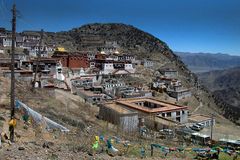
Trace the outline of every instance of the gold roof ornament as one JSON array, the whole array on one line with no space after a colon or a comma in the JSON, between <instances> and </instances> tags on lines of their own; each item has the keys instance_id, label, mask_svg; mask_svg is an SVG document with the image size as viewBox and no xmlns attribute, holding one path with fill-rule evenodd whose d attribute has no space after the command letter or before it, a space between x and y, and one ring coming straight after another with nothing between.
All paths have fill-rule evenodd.
<instances>
[{"instance_id":1,"label":"gold roof ornament","mask_svg":"<svg viewBox=\"0 0 240 160\"><path fill-rule=\"evenodd\" d=\"M62 52L66 52L65 48L61 47L57 47L56 50L57 51Z\"/></svg>"}]
</instances>

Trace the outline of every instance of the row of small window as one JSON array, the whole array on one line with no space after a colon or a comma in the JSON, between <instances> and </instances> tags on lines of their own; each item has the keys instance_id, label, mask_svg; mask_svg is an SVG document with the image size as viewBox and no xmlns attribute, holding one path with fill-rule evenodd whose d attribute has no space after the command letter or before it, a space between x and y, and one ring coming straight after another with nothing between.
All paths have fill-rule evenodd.
<instances>
[{"instance_id":1,"label":"row of small window","mask_svg":"<svg viewBox=\"0 0 240 160\"><path fill-rule=\"evenodd\" d=\"M122 57L120 56L117 58L122 59L126 59L126 60L130 59L134 59L135 57L130 56Z\"/></svg>"},{"instance_id":2,"label":"row of small window","mask_svg":"<svg viewBox=\"0 0 240 160\"><path fill-rule=\"evenodd\" d=\"M105 64L106 67L113 67L113 64ZM126 67L132 67L132 64L125 64ZM115 65L118 66L123 66L121 65Z\"/></svg>"},{"instance_id":3,"label":"row of small window","mask_svg":"<svg viewBox=\"0 0 240 160\"><path fill-rule=\"evenodd\" d=\"M96 101L101 101L101 98L93 98L92 100L95 102Z\"/></svg>"},{"instance_id":4,"label":"row of small window","mask_svg":"<svg viewBox=\"0 0 240 160\"><path fill-rule=\"evenodd\" d=\"M111 64L107 65L109 64L104 65L107 67L113 67L113 65Z\"/></svg>"},{"instance_id":5,"label":"row of small window","mask_svg":"<svg viewBox=\"0 0 240 160\"><path fill-rule=\"evenodd\" d=\"M168 117L171 117L172 115L172 113L170 112L166 112L168 113L162 113L162 117L166 117L164 116ZM176 114L176 116L180 116L181 112L179 111L177 111ZM184 112L186 111L182 111L182 114L186 113Z\"/></svg>"},{"instance_id":6,"label":"row of small window","mask_svg":"<svg viewBox=\"0 0 240 160\"><path fill-rule=\"evenodd\" d=\"M124 66L128 67L132 67L132 64L127 64Z\"/></svg>"},{"instance_id":7,"label":"row of small window","mask_svg":"<svg viewBox=\"0 0 240 160\"><path fill-rule=\"evenodd\" d=\"M108 85L106 85L106 88L117 87L124 86L124 84L120 84L122 83L118 84Z\"/></svg>"},{"instance_id":8,"label":"row of small window","mask_svg":"<svg viewBox=\"0 0 240 160\"><path fill-rule=\"evenodd\" d=\"M162 116L165 117L166 116L167 117L171 117L171 112L167 112L169 113L162 113Z\"/></svg>"}]
</instances>

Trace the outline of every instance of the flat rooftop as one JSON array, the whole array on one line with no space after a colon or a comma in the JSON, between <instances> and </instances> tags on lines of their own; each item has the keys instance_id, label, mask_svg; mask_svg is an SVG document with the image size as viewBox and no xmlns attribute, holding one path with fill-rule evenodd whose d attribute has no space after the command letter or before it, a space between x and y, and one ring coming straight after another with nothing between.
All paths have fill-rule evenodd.
<instances>
[{"instance_id":1,"label":"flat rooftop","mask_svg":"<svg viewBox=\"0 0 240 160\"><path fill-rule=\"evenodd\" d=\"M104 106L113 110L117 111L118 113L125 114L136 113L128 109L118 105L117 104L113 102L108 102L110 103L105 103Z\"/></svg>"},{"instance_id":2,"label":"flat rooftop","mask_svg":"<svg viewBox=\"0 0 240 160\"><path fill-rule=\"evenodd\" d=\"M27 70L14 70L14 73L33 73L33 71ZM2 72L7 73L11 73L11 70L5 70Z\"/></svg>"},{"instance_id":3,"label":"flat rooftop","mask_svg":"<svg viewBox=\"0 0 240 160\"><path fill-rule=\"evenodd\" d=\"M78 80L82 80L91 79L92 81L93 77L82 76L80 77L76 77L69 80L71 81Z\"/></svg>"},{"instance_id":4,"label":"flat rooftop","mask_svg":"<svg viewBox=\"0 0 240 160\"><path fill-rule=\"evenodd\" d=\"M183 92L188 92L192 90L186 88L185 89L181 89L177 90L176 91L172 89L168 90L170 92L180 93Z\"/></svg>"},{"instance_id":5,"label":"flat rooftop","mask_svg":"<svg viewBox=\"0 0 240 160\"><path fill-rule=\"evenodd\" d=\"M202 134L197 132L193 132L195 133L192 133L192 135L204 138L210 138L210 136L208 135Z\"/></svg>"},{"instance_id":6,"label":"flat rooftop","mask_svg":"<svg viewBox=\"0 0 240 160\"><path fill-rule=\"evenodd\" d=\"M189 116L189 118L188 118L190 121L199 122L211 120L211 117L210 117L206 115L197 114Z\"/></svg>"},{"instance_id":7,"label":"flat rooftop","mask_svg":"<svg viewBox=\"0 0 240 160\"><path fill-rule=\"evenodd\" d=\"M134 99L118 100L117 99L116 104L122 105L129 108L137 110L148 113L156 113L163 112L176 111L186 109L187 111L188 107L186 106L182 106L171 103L158 100L157 100L150 98L136 98L138 99ZM139 105L136 103L143 103L141 102L145 103L154 104L156 107L153 108Z\"/></svg>"}]
</instances>

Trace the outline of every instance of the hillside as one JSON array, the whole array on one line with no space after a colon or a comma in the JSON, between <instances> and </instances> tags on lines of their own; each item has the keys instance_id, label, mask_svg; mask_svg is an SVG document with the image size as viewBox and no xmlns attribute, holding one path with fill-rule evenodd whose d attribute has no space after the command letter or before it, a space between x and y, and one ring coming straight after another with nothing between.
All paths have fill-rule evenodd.
<instances>
[{"instance_id":1,"label":"hillside","mask_svg":"<svg viewBox=\"0 0 240 160\"><path fill-rule=\"evenodd\" d=\"M240 80L239 82L240 76L240 67L235 67L237 68L230 68L232 69L213 71L199 74L199 77L202 82L207 88L211 90L215 98L219 104L223 106L223 109L227 111L226 116L230 117L236 121L239 119L240 113Z\"/></svg>"},{"instance_id":2,"label":"hillside","mask_svg":"<svg viewBox=\"0 0 240 160\"><path fill-rule=\"evenodd\" d=\"M105 42L111 42L115 41L119 45L119 49L118 49L120 53L126 53L130 54L135 55L137 59L149 59L155 62L157 68L163 67L176 69L180 74L183 78L183 83L190 87L195 85L197 78L186 66L180 59L177 55L174 54L172 50L168 47L166 43L155 37L150 34L143 31L130 25L115 23L107 23L105 24L96 23L84 25L78 28L75 28L69 31L60 32L54 33L45 32L45 42L53 42L57 43L57 46L61 46L65 47L68 51L88 51L97 50L97 48L105 46Z\"/></svg>"},{"instance_id":3,"label":"hillside","mask_svg":"<svg viewBox=\"0 0 240 160\"><path fill-rule=\"evenodd\" d=\"M96 48L105 46L105 41L116 41L119 46L119 51L125 53L133 54L140 58L148 58L160 63L163 67L163 65L168 65L179 66L178 68L184 72L187 76L190 72L182 62L178 56L173 53L166 43L153 36L150 34L136 28L130 25L115 23L107 23L105 24L96 23L84 25L78 28L75 28L69 31L65 31L54 33L46 32L44 37L46 42L55 42L59 46L64 46L67 50L72 51L80 50L83 51L96 50Z\"/></svg>"},{"instance_id":4,"label":"hillside","mask_svg":"<svg viewBox=\"0 0 240 160\"><path fill-rule=\"evenodd\" d=\"M189 87L194 85L196 80L196 76L190 72L180 58L173 53L166 43L149 34L130 25L120 24L116 23L112 23L102 24L97 23L93 24L84 25L78 28L75 28L69 31L53 33L46 33L45 36L47 42L56 42L58 46L64 46L67 50L72 51L80 50L81 51L88 51L97 50L97 48L105 46L105 42L115 42L119 45L119 49L118 49L120 53L126 53L130 54L135 55L137 59L149 59L155 62L157 68L164 67L176 69L185 79L182 81Z\"/></svg>"},{"instance_id":5,"label":"hillside","mask_svg":"<svg viewBox=\"0 0 240 160\"><path fill-rule=\"evenodd\" d=\"M120 47L120 51L134 54L141 57L149 58L153 59L154 53L162 53L162 59L166 59L165 56L169 59L174 59L175 62L178 58L169 48L167 44L153 36L130 25L120 24L116 23L102 24L96 23L92 24L84 25L78 28L75 28L69 31L60 32L54 33L46 33L45 36L47 42L56 42L58 45L63 46L68 50L72 51L79 50L96 50L96 48L104 46L106 41L116 41Z\"/></svg>"},{"instance_id":6,"label":"hillside","mask_svg":"<svg viewBox=\"0 0 240 160\"><path fill-rule=\"evenodd\" d=\"M88 24L68 31L53 33L45 33L45 40L48 42L56 42L58 46L64 46L68 50L72 51L81 50L83 51L94 50L99 47L104 46L106 41L116 41L119 46L119 51L123 53L127 53L135 55L138 59L142 59L147 58L153 61L156 65L155 69L163 67L176 69L179 74L179 78L182 82L184 86L191 89L193 95L190 99L186 100L187 102L180 101L175 103L190 105L189 110L192 111L198 108L197 113L207 114L212 113L216 113L216 118L222 122L226 122L226 120L222 118L220 114L224 114L215 103L211 93L201 89L201 87L197 89L197 79L196 75L192 73L180 59L177 55L173 53L166 43L151 35L130 25L112 23L102 24L97 23L93 24ZM138 80L145 81L147 76L149 80L153 75L153 70L146 70L147 75L143 76ZM200 105L200 101L203 102L203 107L199 108L197 107ZM143 73L143 71L138 71L139 73Z\"/></svg>"},{"instance_id":7,"label":"hillside","mask_svg":"<svg viewBox=\"0 0 240 160\"><path fill-rule=\"evenodd\" d=\"M173 159L192 159L196 156L195 152L173 152L167 155L170 157L163 156L163 152L159 149L155 149L153 158L151 155L151 144L155 143L168 146L172 148L180 145L185 147L192 148L196 146L180 140L170 139L162 139L156 137L155 131L147 133L146 139L141 137L138 133L127 133L122 131L118 126L99 119L99 106L92 105L86 102L81 96L75 95L68 91L59 89L36 89L33 93L30 88L30 85L18 80L16 87L16 97L34 110L71 130L66 133L61 133L57 130L48 131L44 129L45 121L36 126L32 121L24 123L21 110L15 114L18 121L16 128L17 137L15 145L8 145L5 141L3 147L0 151L0 156L4 159L105 159L140 159L140 149L146 149L146 159L159 159L159 157ZM228 136L230 138L239 139L239 127L221 115L225 115L229 119L228 111L219 107L220 103L216 104L211 93L204 89L204 87L198 85L196 75L190 72L177 55L173 53L166 43L141 30L129 25L119 24L90 24L68 31L53 33L45 31L44 38L45 43L55 43L59 46L63 46L69 51L91 51L104 46L106 41L116 41L119 46L119 52L136 55L137 58L141 60L145 58L152 60L155 66L154 68L146 68L140 65L136 69L137 77L132 77L126 80L129 82L140 81L148 86L154 76L154 71L160 68L171 68L178 71L178 77L184 86L191 89L192 96L178 101L174 98L170 98L166 93L157 93L154 98L182 105L189 107L189 113L209 115L213 114L216 121L213 138L217 140L220 138ZM6 132L7 131L9 115L9 101L10 81L6 78L0 78L0 108L1 116L0 123ZM112 155L105 151L107 150L106 139L115 139L114 146L119 150L118 155ZM95 156L92 147L97 135L104 136L97 151ZM209 134L209 128L205 128L206 134Z\"/></svg>"},{"instance_id":8,"label":"hillside","mask_svg":"<svg viewBox=\"0 0 240 160\"><path fill-rule=\"evenodd\" d=\"M240 79L240 67L235 67L237 68L233 68L224 70L218 70L204 73L198 74L198 76L204 83L204 85L212 91L220 90L224 89L233 88L240 86L239 77Z\"/></svg>"},{"instance_id":9,"label":"hillside","mask_svg":"<svg viewBox=\"0 0 240 160\"><path fill-rule=\"evenodd\" d=\"M217 53L219 54L203 53L190 53L180 52L176 52L174 53L181 57L182 61L187 65L190 70L196 73L199 72L208 72L208 71L224 69L240 66L240 57L238 56L232 56L232 55Z\"/></svg>"}]
</instances>

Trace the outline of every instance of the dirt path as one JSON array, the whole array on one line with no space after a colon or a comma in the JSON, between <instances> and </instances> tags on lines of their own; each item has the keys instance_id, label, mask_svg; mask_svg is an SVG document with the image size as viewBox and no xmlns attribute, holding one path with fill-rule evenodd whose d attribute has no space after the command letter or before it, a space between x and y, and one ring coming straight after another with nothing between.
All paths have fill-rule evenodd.
<instances>
[{"instance_id":1,"label":"dirt path","mask_svg":"<svg viewBox=\"0 0 240 160\"><path fill-rule=\"evenodd\" d=\"M203 108L203 105L201 101L199 105L192 113L193 114L198 111L202 106Z\"/></svg>"}]
</instances>

